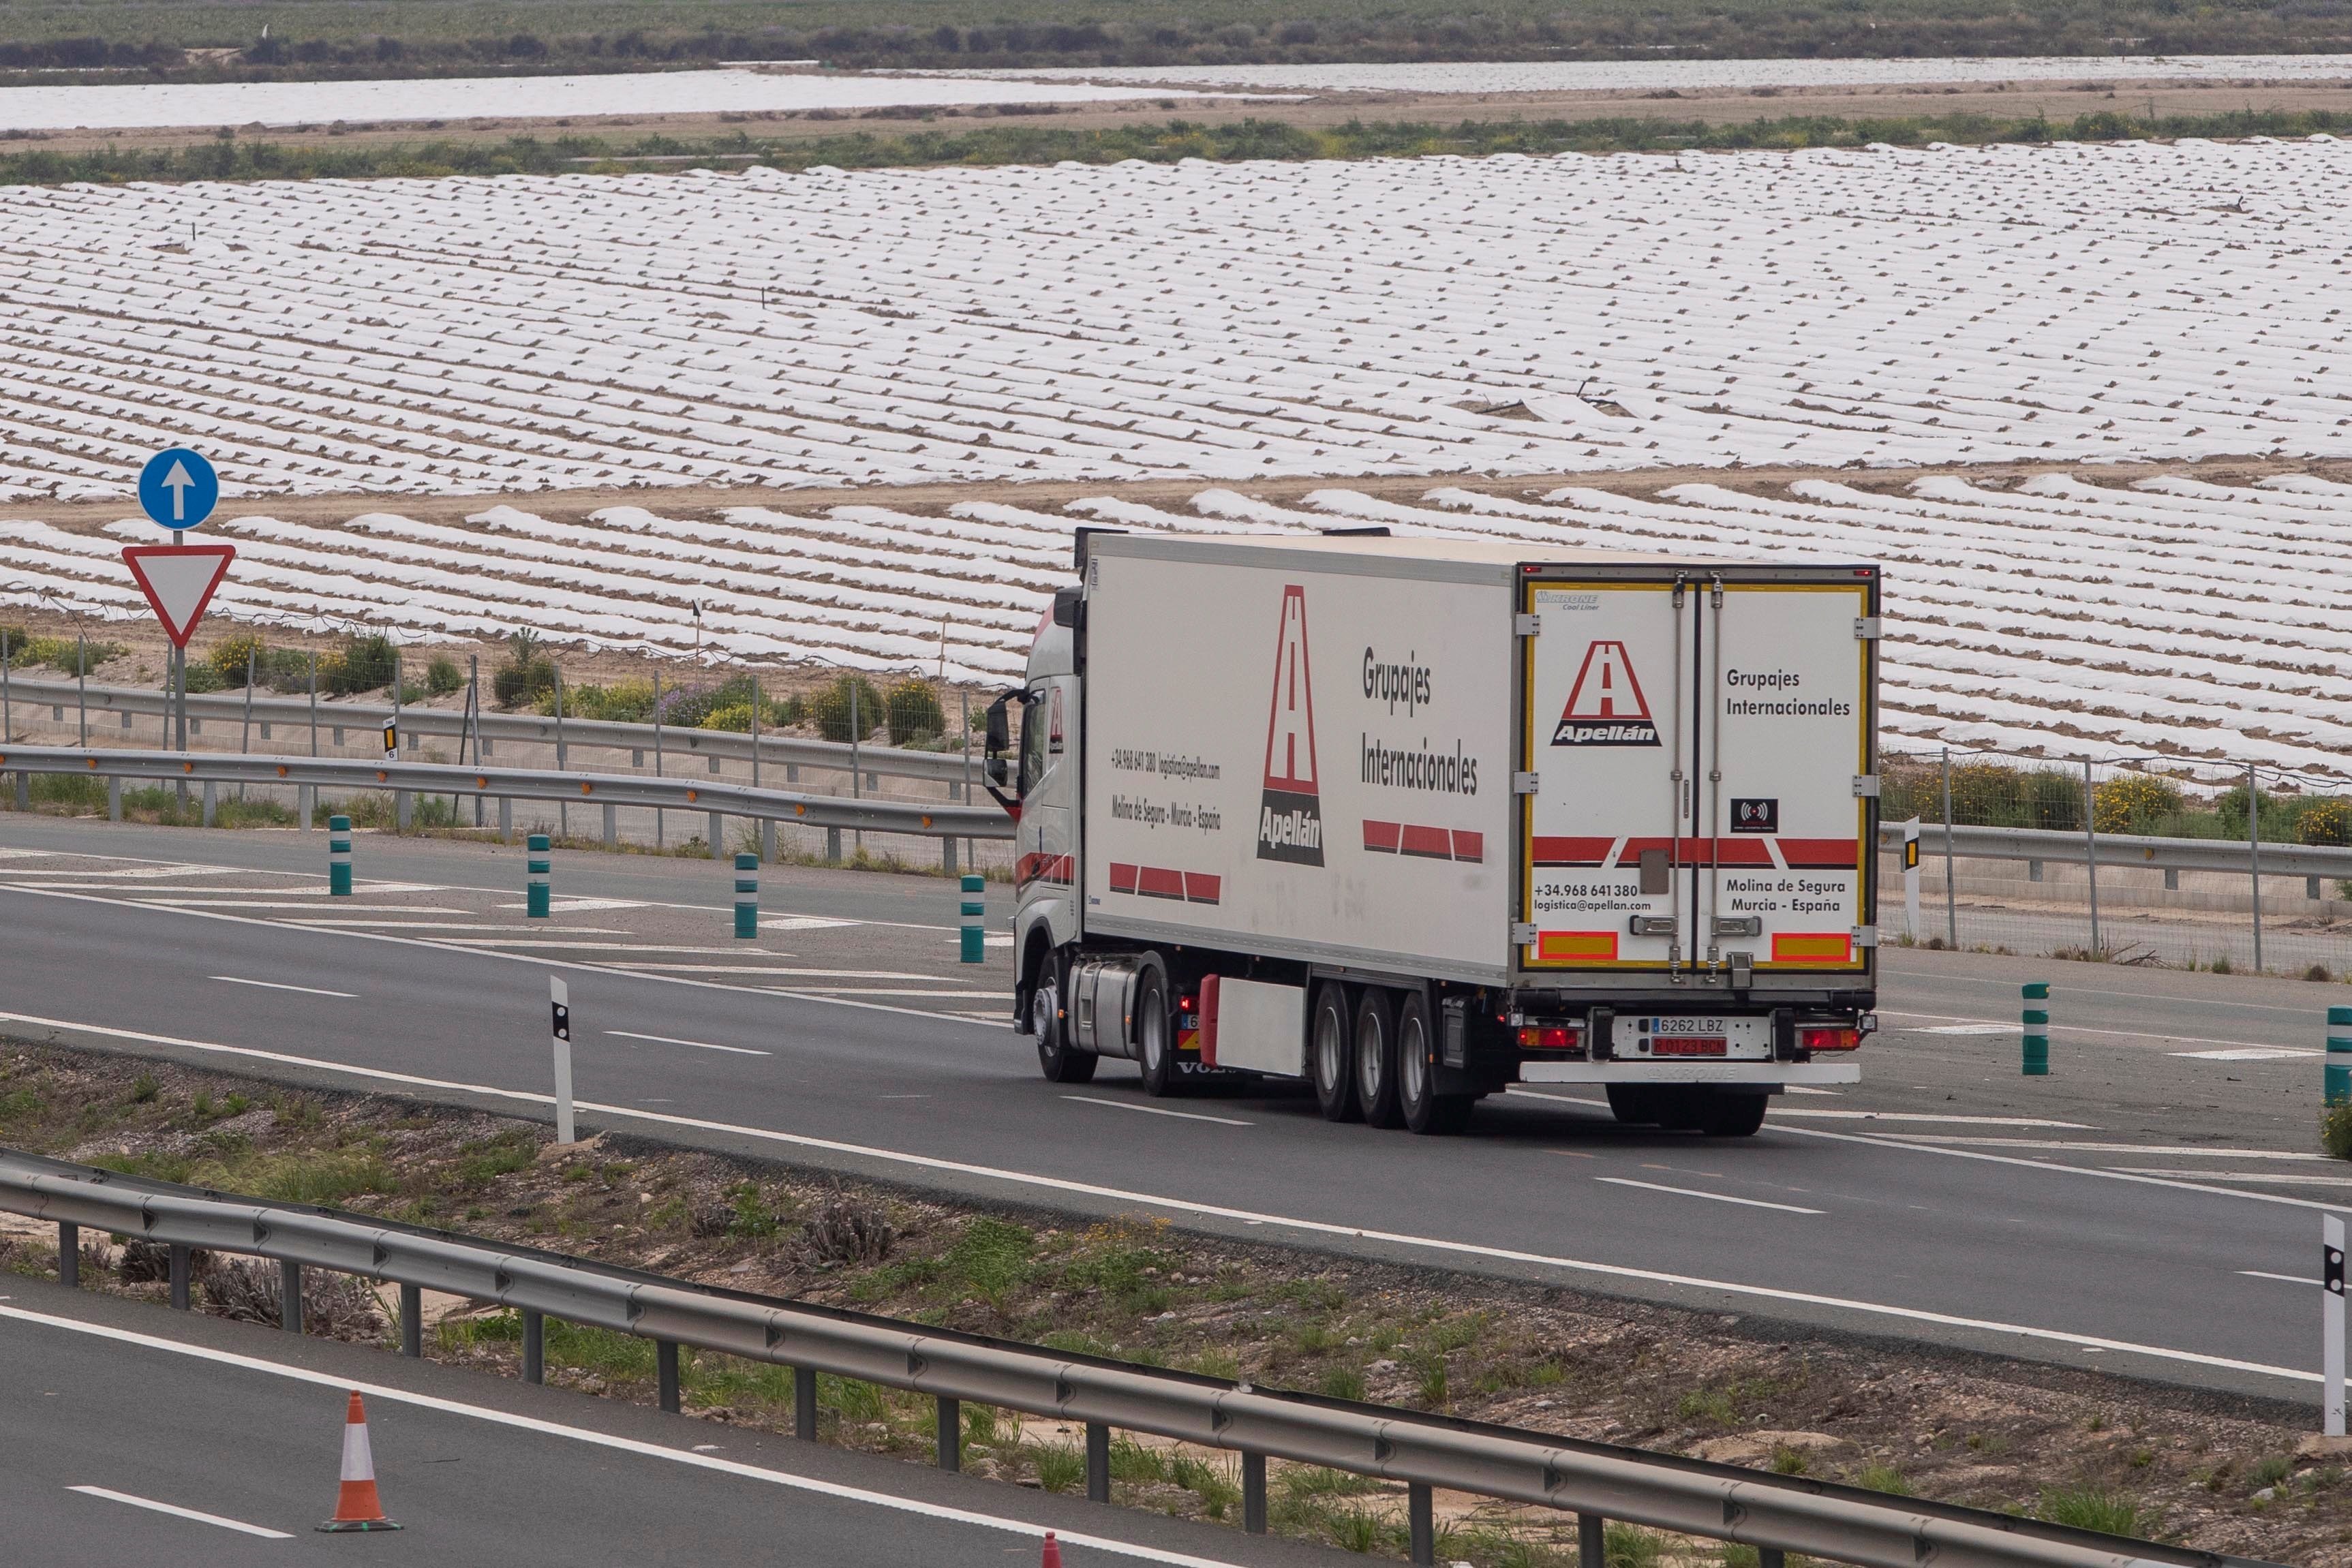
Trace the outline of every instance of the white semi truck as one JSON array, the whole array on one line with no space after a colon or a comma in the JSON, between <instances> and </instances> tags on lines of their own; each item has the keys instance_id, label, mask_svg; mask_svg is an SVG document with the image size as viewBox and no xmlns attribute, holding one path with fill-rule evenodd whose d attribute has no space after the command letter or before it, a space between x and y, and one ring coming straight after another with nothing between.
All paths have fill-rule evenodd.
<instances>
[{"instance_id":1,"label":"white semi truck","mask_svg":"<svg viewBox=\"0 0 2352 1568\"><path fill-rule=\"evenodd\" d=\"M1168 1095L1199 1074L1309 1079L1326 1116L1434 1134L1460 1130L1476 1100L1515 1082L1599 1089L1619 1120L1733 1136L1756 1131L1769 1096L1795 1085L1850 1083L1874 1018L1875 706L1880 579L1876 567L1589 552L1356 530L1322 537L1179 537L1087 528L1077 538L1078 583L1060 591L1038 632L1024 685L989 710L989 778L1017 820L1015 1028L1033 1036L1047 1079L1085 1082L1105 1055L1135 1061L1149 1092Z\"/></svg>"}]
</instances>

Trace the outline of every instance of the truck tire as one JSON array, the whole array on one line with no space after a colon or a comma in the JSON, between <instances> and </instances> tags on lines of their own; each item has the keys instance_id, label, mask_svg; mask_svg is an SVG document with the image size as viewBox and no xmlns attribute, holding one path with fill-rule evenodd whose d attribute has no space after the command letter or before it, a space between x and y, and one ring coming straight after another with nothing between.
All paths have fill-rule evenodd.
<instances>
[{"instance_id":1,"label":"truck tire","mask_svg":"<svg viewBox=\"0 0 2352 1568\"><path fill-rule=\"evenodd\" d=\"M1156 968L1150 968L1139 978L1134 1002L1134 1047L1145 1092L1157 1098L1176 1093L1181 1082L1164 979Z\"/></svg>"},{"instance_id":2,"label":"truck tire","mask_svg":"<svg viewBox=\"0 0 2352 1568\"><path fill-rule=\"evenodd\" d=\"M1416 1134L1448 1135L1459 1133L1466 1125L1476 1099L1467 1095L1440 1095L1434 1092L1434 1036L1426 998L1418 992L1409 993L1397 1015L1395 1029L1396 1084L1399 1115L1406 1128Z\"/></svg>"},{"instance_id":3,"label":"truck tire","mask_svg":"<svg viewBox=\"0 0 2352 1568\"><path fill-rule=\"evenodd\" d=\"M1398 1052L1395 1030L1395 1014L1390 993L1381 987L1365 987L1354 1019L1354 1057L1358 1103L1367 1124L1390 1130L1403 1125L1398 1093Z\"/></svg>"},{"instance_id":4,"label":"truck tire","mask_svg":"<svg viewBox=\"0 0 2352 1568\"><path fill-rule=\"evenodd\" d=\"M1715 1097L1713 1092L1705 1089L1676 1086L1654 1090L1657 1099L1657 1119L1659 1125L1669 1131L1699 1132L1705 1124L1710 1105Z\"/></svg>"},{"instance_id":5,"label":"truck tire","mask_svg":"<svg viewBox=\"0 0 2352 1568\"><path fill-rule=\"evenodd\" d=\"M1343 986L1328 980L1318 990L1310 1021L1310 1064L1319 1105L1325 1119L1335 1122L1357 1121L1360 1115L1354 1069L1351 1017Z\"/></svg>"},{"instance_id":6,"label":"truck tire","mask_svg":"<svg viewBox=\"0 0 2352 1568\"><path fill-rule=\"evenodd\" d=\"M1660 1092L1653 1086L1637 1084L1608 1084L1605 1092L1613 1117L1619 1124L1628 1125L1656 1125L1662 1119Z\"/></svg>"},{"instance_id":7,"label":"truck tire","mask_svg":"<svg viewBox=\"0 0 2352 1568\"><path fill-rule=\"evenodd\" d=\"M1769 1099L1768 1095L1718 1091L1708 1095L1698 1130L1707 1136L1738 1137L1752 1135L1759 1130L1764 1119Z\"/></svg>"},{"instance_id":8,"label":"truck tire","mask_svg":"<svg viewBox=\"0 0 2352 1568\"><path fill-rule=\"evenodd\" d=\"M1046 1081L1057 1083L1087 1083L1093 1079L1099 1060L1096 1053L1083 1051L1067 1042L1066 1019L1061 1016L1062 965L1050 953L1043 961L1032 998L1031 1020L1042 1071Z\"/></svg>"}]
</instances>

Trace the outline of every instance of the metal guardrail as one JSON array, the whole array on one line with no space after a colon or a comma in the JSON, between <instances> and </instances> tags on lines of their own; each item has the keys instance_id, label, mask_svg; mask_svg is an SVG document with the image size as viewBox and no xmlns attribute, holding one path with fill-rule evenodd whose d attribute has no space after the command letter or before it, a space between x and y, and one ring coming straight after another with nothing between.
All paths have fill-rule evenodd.
<instances>
[{"instance_id":1,"label":"metal guardrail","mask_svg":"<svg viewBox=\"0 0 2352 1568\"><path fill-rule=\"evenodd\" d=\"M2253 873L2252 846L2246 841L2175 838L1979 826L1923 822L1919 831L1922 855L1941 857L1948 831L1954 855L1968 858L2085 864L2095 842L2098 865L2230 873L2242 877ZM2259 846L2260 871L2265 876L2352 878L2352 848L2264 841ZM1905 823L1881 821L1879 832L1881 849L1900 849Z\"/></svg>"},{"instance_id":2,"label":"metal guardrail","mask_svg":"<svg viewBox=\"0 0 2352 1568\"><path fill-rule=\"evenodd\" d=\"M566 717L560 726L552 716L482 712L473 718L475 732L492 743L563 744L652 753L657 749L672 757L698 760L713 758L747 761L755 754L751 737L746 733L664 725L657 738L655 726ZM855 752L856 771L883 776L961 785L966 778L967 762L961 752L930 752L762 734L756 751L763 765L817 768L849 772ZM127 715L163 718L170 698L161 691L92 685L85 691L91 716ZM461 738L468 725L463 711L405 705L398 710L401 728L408 736ZM11 697L53 710L74 710L86 696L78 683L14 676ZM321 701L314 714L320 726L376 730L395 713L389 706ZM249 716L256 724L306 727L315 716L308 697L265 696L255 692ZM247 696L241 693L189 694L186 702L192 720L237 723L247 716ZM975 779L980 772L976 758L970 767Z\"/></svg>"},{"instance_id":3,"label":"metal guardrail","mask_svg":"<svg viewBox=\"0 0 2352 1568\"><path fill-rule=\"evenodd\" d=\"M684 778L291 757L100 748L10 746L0 749L0 772L84 775L97 778L276 784L656 808L813 826L955 839L1002 840L1013 837L1013 821L1002 809L803 793Z\"/></svg>"},{"instance_id":4,"label":"metal guardrail","mask_svg":"<svg viewBox=\"0 0 2352 1568\"><path fill-rule=\"evenodd\" d=\"M278 1207L0 1150L0 1208L59 1225L61 1277L75 1277L79 1225L170 1245L174 1305L186 1305L189 1248L248 1254L401 1284L404 1351L421 1353L420 1291L428 1289L520 1310L529 1336L546 1314L656 1341L662 1404L677 1408L679 1344L794 1368L800 1436L815 1437L815 1375L819 1371L931 1396L940 1401L940 1461L957 1462L961 1400L1087 1424L1089 1496L1108 1500L1108 1429L1115 1427L1244 1455L1245 1527L1264 1531L1266 1456L1407 1483L1415 1563L1433 1560L1433 1487L1577 1513L1586 1568L1601 1563L1601 1521L1613 1519L1756 1546L1768 1568L1790 1552L1874 1568L2269 1568L2248 1560L1719 1464L1082 1356L696 1285L572 1258L329 1210ZM526 1376L537 1361L527 1338Z\"/></svg>"}]
</instances>

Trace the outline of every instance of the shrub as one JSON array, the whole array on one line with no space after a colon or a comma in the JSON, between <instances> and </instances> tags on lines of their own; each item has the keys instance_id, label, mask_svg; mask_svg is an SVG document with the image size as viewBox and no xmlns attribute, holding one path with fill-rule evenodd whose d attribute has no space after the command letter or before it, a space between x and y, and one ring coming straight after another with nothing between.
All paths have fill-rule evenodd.
<instances>
[{"instance_id":1,"label":"shrub","mask_svg":"<svg viewBox=\"0 0 2352 1568\"><path fill-rule=\"evenodd\" d=\"M856 739L862 741L887 719L887 705L871 683L863 677L845 674L809 700L807 706L809 719L815 724L823 739L838 743L853 740L853 700L855 696Z\"/></svg>"},{"instance_id":2,"label":"shrub","mask_svg":"<svg viewBox=\"0 0 2352 1568\"><path fill-rule=\"evenodd\" d=\"M653 692L650 681L625 681L607 686L591 684L567 687L564 693L564 709L567 716L610 722L642 723L650 721L653 708ZM551 711L551 699L546 706Z\"/></svg>"},{"instance_id":3,"label":"shrub","mask_svg":"<svg viewBox=\"0 0 2352 1568\"><path fill-rule=\"evenodd\" d=\"M2138 1534L2139 1518L2137 1507L2128 1500L2089 1487L2046 1490L2042 1494L2037 1514L2049 1522L2119 1536Z\"/></svg>"},{"instance_id":4,"label":"shrub","mask_svg":"<svg viewBox=\"0 0 2352 1568\"><path fill-rule=\"evenodd\" d=\"M342 647L324 657L320 664L320 684L334 695L351 695L388 686L394 679L397 651L388 635L378 632L359 634L347 639Z\"/></svg>"},{"instance_id":5,"label":"shrub","mask_svg":"<svg viewBox=\"0 0 2352 1568\"><path fill-rule=\"evenodd\" d=\"M2326 1107L2322 1113L2320 1133L2323 1148L2327 1155L2337 1159L2352 1160L2352 1103Z\"/></svg>"},{"instance_id":6,"label":"shrub","mask_svg":"<svg viewBox=\"0 0 2352 1568\"><path fill-rule=\"evenodd\" d=\"M803 1225L803 1248L814 1260L839 1263L886 1260L897 1239L897 1232L881 1207L872 1203L844 1195L827 1198Z\"/></svg>"},{"instance_id":7,"label":"shrub","mask_svg":"<svg viewBox=\"0 0 2352 1568\"><path fill-rule=\"evenodd\" d=\"M208 663L200 662L186 665L184 672L185 690L193 695L217 692L225 688L226 683L216 669Z\"/></svg>"},{"instance_id":8,"label":"shrub","mask_svg":"<svg viewBox=\"0 0 2352 1568\"><path fill-rule=\"evenodd\" d=\"M463 689L467 678L454 657L445 653L433 654L427 664L425 687L428 694L434 695L446 695Z\"/></svg>"},{"instance_id":9,"label":"shrub","mask_svg":"<svg viewBox=\"0 0 2352 1568\"><path fill-rule=\"evenodd\" d=\"M1874 1463L1865 1466L1854 1478L1854 1484L1864 1489L1895 1496L1911 1496L1911 1487L1900 1469L1891 1464Z\"/></svg>"},{"instance_id":10,"label":"shrub","mask_svg":"<svg viewBox=\"0 0 2352 1568\"><path fill-rule=\"evenodd\" d=\"M217 675L222 686L232 689L243 688L247 682L249 663L256 674L257 683L268 666L266 662L268 651L262 637L256 632L236 632L213 645L205 661Z\"/></svg>"},{"instance_id":11,"label":"shrub","mask_svg":"<svg viewBox=\"0 0 2352 1568\"><path fill-rule=\"evenodd\" d=\"M2095 828L2101 832L2129 834L2158 834L2166 831L2181 811L2182 799L2179 788L2168 780L2143 773L2128 772L2117 774L2096 785L2093 795Z\"/></svg>"},{"instance_id":12,"label":"shrub","mask_svg":"<svg viewBox=\"0 0 2352 1568\"><path fill-rule=\"evenodd\" d=\"M894 744L935 737L944 730L945 723L938 695L929 683L915 676L898 682L889 688L885 700L888 732Z\"/></svg>"},{"instance_id":13,"label":"shrub","mask_svg":"<svg viewBox=\"0 0 2352 1568\"><path fill-rule=\"evenodd\" d=\"M2352 800L2339 796L2313 800L2303 810L2297 823L2297 837L2304 844L2326 846L2352 846Z\"/></svg>"}]
</instances>

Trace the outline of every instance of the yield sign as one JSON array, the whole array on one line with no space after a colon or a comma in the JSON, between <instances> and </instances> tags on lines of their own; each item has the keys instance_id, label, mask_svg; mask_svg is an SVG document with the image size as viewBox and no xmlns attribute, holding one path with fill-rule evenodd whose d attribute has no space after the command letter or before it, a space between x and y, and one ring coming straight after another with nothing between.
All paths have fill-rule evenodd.
<instances>
[{"instance_id":1,"label":"yield sign","mask_svg":"<svg viewBox=\"0 0 2352 1568\"><path fill-rule=\"evenodd\" d=\"M224 544L177 547L146 546L125 547L122 557L174 646L184 649L235 555L234 547Z\"/></svg>"}]
</instances>

